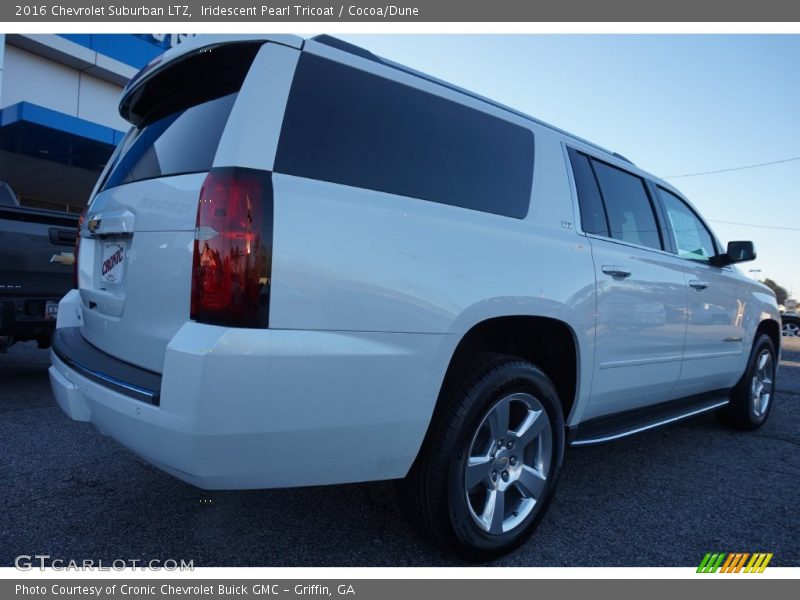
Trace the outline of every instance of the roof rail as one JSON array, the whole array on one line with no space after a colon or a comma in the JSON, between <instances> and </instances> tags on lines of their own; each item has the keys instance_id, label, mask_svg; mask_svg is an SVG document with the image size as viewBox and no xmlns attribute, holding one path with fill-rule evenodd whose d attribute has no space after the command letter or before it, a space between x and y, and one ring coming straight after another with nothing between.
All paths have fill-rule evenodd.
<instances>
[{"instance_id":1,"label":"roof rail","mask_svg":"<svg viewBox=\"0 0 800 600\"><path fill-rule=\"evenodd\" d=\"M620 153L614 152L612 154L619 159L628 163L635 166L635 164L629 159Z\"/></svg>"},{"instance_id":2,"label":"roof rail","mask_svg":"<svg viewBox=\"0 0 800 600\"><path fill-rule=\"evenodd\" d=\"M381 63L384 62L380 57L365 49L330 35L326 34L323 34L312 37L311 39L317 42L372 61Z\"/></svg>"},{"instance_id":3,"label":"roof rail","mask_svg":"<svg viewBox=\"0 0 800 600\"><path fill-rule=\"evenodd\" d=\"M614 156L630 164L636 166L632 161L595 143L585 139L496 101L414 69L378 56L368 50L327 34L320 34L310 39L322 44L381 64L476 99L541 125Z\"/></svg>"}]
</instances>

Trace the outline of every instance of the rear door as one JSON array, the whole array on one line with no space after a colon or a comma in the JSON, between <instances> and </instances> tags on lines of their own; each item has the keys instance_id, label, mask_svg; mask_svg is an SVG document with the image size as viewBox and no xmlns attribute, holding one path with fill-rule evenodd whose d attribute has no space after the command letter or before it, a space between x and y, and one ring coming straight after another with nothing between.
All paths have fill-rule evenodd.
<instances>
[{"instance_id":1,"label":"rear door","mask_svg":"<svg viewBox=\"0 0 800 600\"><path fill-rule=\"evenodd\" d=\"M644 180L634 173L574 150L570 150L570 159L579 199L582 231L590 238L597 282L596 349L591 398L585 414L586 419L670 400L679 377L686 327L686 290L683 272L677 259L665 251L669 242L659 223L657 209Z\"/></svg>"},{"instance_id":2,"label":"rear door","mask_svg":"<svg viewBox=\"0 0 800 600\"><path fill-rule=\"evenodd\" d=\"M91 343L112 356L160 373L167 345L179 328L189 319L192 260L199 194L207 173L214 164L220 142L246 76L261 44L252 42L213 47L176 59L133 89L123 101L122 110L134 125L105 173L90 204L81 231L78 274L84 319L82 334Z\"/></svg>"}]
</instances>

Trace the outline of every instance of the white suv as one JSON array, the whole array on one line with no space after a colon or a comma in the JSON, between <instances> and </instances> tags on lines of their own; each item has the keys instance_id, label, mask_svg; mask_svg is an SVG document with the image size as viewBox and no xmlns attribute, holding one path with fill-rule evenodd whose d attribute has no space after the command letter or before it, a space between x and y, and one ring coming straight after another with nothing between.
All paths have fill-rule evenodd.
<instances>
[{"instance_id":1,"label":"white suv","mask_svg":"<svg viewBox=\"0 0 800 600\"><path fill-rule=\"evenodd\" d=\"M141 71L124 90L119 112L133 125L99 180L80 229L77 286L60 303L50 374L56 401L74 420L89 421L155 466L205 489L284 487L403 478L402 494L423 531L439 544L473 560L495 556L522 544L544 514L567 446L600 443L710 410L730 425L751 430L763 424L771 409L780 336L779 314L773 293L731 265L755 257L751 242L731 242L725 251L682 194L622 157L516 111L330 37L196 38L165 53Z\"/></svg>"}]
</instances>

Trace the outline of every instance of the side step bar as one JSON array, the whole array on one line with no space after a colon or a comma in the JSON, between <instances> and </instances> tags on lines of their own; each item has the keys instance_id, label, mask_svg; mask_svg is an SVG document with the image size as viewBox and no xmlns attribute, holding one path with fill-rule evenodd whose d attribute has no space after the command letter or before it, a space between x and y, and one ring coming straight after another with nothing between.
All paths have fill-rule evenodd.
<instances>
[{"instance_id":1,"label":"side step bar","mask_svg":"<svg viewBox=\"0 0 800 600\"><path fill-rule=\"evenodd\" d=\"M672 423L722 407L729 403L729 390L718 390L712 392L671 401L655 405L591 419L574 427L568 428L567 435L568 443L572 446L578 446L604 443Z\"/></svg>"}]
</instances>

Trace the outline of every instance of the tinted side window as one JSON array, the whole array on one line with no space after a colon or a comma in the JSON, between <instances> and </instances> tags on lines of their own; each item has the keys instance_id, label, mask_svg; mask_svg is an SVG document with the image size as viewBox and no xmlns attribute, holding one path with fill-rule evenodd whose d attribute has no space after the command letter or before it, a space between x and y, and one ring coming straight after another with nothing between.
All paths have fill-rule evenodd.
<instances>
[{"instance_id":1,"label":"tinted side window","mask_svg":"<svg viewBox=\"0 0 800 600\"><path fill-rule=\"evenodd\" d=\"M600 187L608 218L612 238L657 249L662 249L660 237L654 212L643 180L637 176L597 160L591 160Z\"/></svg>"},{"instance_id":2,"label":"tinted side window","mask_svg":"<svg viewBox=\"0 0 800 600\"><path fill-rule=\"evenodd\" d=\"M569 148L569 154L578 196L582 229L586 233L602 235L608 237L609 231L605 213L597 184L591 165L587 156Z\"/></svg>"},{"instance_id":3,"label":"tinted side window","mask_svg":"<svg viewBox=\"0 0 800 600\"><path fill-rule=\"evenodd\" d=\"M374 75L309 54L303 53L298 64L284 119L274 170L293 175L422 199L518 218L527 215L530 199L534 149L533 134L529 130L462 105Z\"/></svg>"},{"instance_id":4,"label":"tinted side window","mask_svg":"<svg viewBox=\"0 0 800 600\"><path fill-rule=\"evenodd\" d=\"M133 132L109 172L102 189L108 189L125 183L165 176L208 171L211 167L224 129L237 94L235 93L190 107L162 118Z\"/></svg>"},{"instance_id":5,"label":"tinted side window","mask_svg":"<svg viewBox=\"0 0 800 600\"><path fill-rule=\"evenodd\" d=\"M707 229L687 204L668 190L658 187L658 193L664 206L666 217L675 239L679 256L687 259L706 261L716 254L713 238Z\"/></svg>"}]
</instances>

